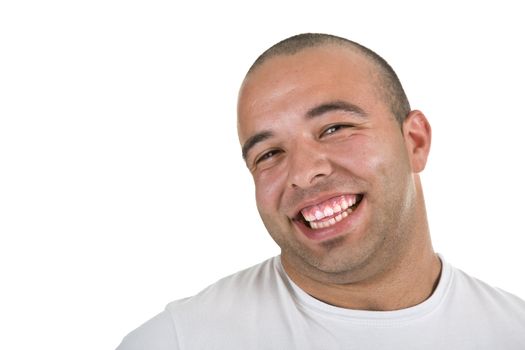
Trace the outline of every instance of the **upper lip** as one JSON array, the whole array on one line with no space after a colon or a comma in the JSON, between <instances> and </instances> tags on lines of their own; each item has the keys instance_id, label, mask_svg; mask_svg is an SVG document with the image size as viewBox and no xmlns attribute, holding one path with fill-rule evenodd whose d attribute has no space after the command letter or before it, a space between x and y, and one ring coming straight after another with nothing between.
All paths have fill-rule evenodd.
<instances>
[{"instance_id":1,"label":"upper lip","mask_svg":"<svg viewBox=\"0 0 525 350\"><path fill-rule=\"evenodd\" d=\"M312 206L317 205L323 202L332 198L341 196L347 194L351 195L356 194L363 194L359 192L340 192L336 193L330 193L319 195L315 197L302 201L296 205L291 214L291 219L298 219L303 217L301 211L306 208Z\"/></svg>"}]
</instances>

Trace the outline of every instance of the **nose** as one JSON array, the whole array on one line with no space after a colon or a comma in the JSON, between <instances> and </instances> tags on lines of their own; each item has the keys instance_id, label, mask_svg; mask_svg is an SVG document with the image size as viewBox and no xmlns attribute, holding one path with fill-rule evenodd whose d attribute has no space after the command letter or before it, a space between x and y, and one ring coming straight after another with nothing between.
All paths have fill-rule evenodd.
<instances>
[{"instance_id":1,"label":"nose","mask_svg":"<svg viewBox=\"0 0 525 350\"><path fill-rule=\"evenodd\" d=\"M318 182L329 176L332 173L333 169L332 165L326 153L323 152L320 145L313 145L307 142L304 142L295 146L293 154L289 154L288 182L290 187L295 188L307 188L314 185Z\"/></svg>"}]
</instances>

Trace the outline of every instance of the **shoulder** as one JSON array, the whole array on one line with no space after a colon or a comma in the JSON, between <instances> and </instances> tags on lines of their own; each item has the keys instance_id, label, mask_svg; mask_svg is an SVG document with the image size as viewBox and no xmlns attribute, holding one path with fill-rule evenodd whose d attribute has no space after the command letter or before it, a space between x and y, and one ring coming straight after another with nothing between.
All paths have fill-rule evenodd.
<instances>
[{"instance_id":1,"label":"shoulder","mask_svg":"<svg viewBox=\"0 0 525 350\"><path fill-rule=\"evenodd\" d=\"M471 276L459 269L454 268L454 280L456 288L454 288L453 296L463 303L465 307L470 306L475 309L480 313L486 314L493 318L499 317L508 321L517 321L525 327L525 301L514 295L508 292L490 285L483 281Z\"/></svg>"},{"instance_id":2,"label":"shoulder","mask_svg":"<svg viewBox=\"0 0 525 350\"><path fill-rule=\"evenodd\" d=\"M263 334L268 331L268 327L277 327L276 321L282 319L282 314L293 302L287 281L282 275L279 258L272 258L260 264L227 277L220 280L193 297L172 302L165 308L170 315L175 328L180 347L186 349L196 349L255 348L258 340L253 334Z\"/></svg>"},{"instance_id":3,"label":"shoulder","mask_svg":"<svg viewBox=\"0 0 525 350\"><path fill-rule=\"evenodd\" d=\"M164 311L151 319L124 337L117 350L142 350L144 349L159 350L178 349L174 327L170 316L168 312Z\"/></svg>"},{"instance_id":4,"label":"shoulder","mask_svg":"<svg viewBox=\"0 0 525 350\"><path fill-rule=\"evenodd\" d=\"M270 318L278 295L288 296L287 291L289 287L282 275L279 257L274 257L254 266L219 280L194 296L169 303L164 311L126 336L117 350L127 350L150 349L160 350L190 348L208 348L218 340L224 338L224 334L237 334L242 327L255 327L260 318L253 316L263 314Z\"/></svg>"},{"instance_id":5,"label":"shoulder","mask_svg":"<svg viewBox=\"0 0 525 350\"><path fill-rule=\"evenodd\" d=\"M243 303L252 304L261 296L273 293L282 283L282 278L279 273L279 257L274 257L259 264L226 277L211 285L193 297L175 301L167 305L167 310L174 315L191 313L197 315L202 312L209 318L211 313L219 313L222 311L233 312L232 306L237 307Z\"/></svg>"}]
</instances>

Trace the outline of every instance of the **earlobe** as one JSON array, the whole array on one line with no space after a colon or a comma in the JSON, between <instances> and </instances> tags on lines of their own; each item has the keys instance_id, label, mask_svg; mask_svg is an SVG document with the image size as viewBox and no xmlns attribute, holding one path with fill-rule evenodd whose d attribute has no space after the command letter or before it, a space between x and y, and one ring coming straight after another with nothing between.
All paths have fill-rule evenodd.
<instances>
[{"instance_id":1,"label":"earlobe","mask_svg":"<svg viewBox=\"0 0 525 350\"><path fill-rule=\"evenodd\" d=\"M425 115L421 111L415 110L408 114L403 124L403 133L407 149L413 172L418 173L422 171L425 167L430 149L431 141L431 127Z\"/></svg>"}]
</instances>

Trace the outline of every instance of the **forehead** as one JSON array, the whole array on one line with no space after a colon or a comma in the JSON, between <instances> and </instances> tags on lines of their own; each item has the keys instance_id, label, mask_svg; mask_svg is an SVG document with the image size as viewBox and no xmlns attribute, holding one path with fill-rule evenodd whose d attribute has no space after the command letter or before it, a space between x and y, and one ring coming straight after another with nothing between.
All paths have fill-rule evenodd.
<instances>
[{"instance_id":1,"label":"forehead","mask_svg":"<svg viewBox=\"0 0 525 350\"><path fill-rule=\"evenodd\" d=\"M318 47L305 49L293 55L282 55L269 58L247 76L240 90L238 105L238 119L239 135L241 143L252 133L287 116L306 113L311 107L327 101L344 100L353 104L364 106L377 101L377 71L366 57L352 49L331 45Z\"/></svg>"}]
</instances>

